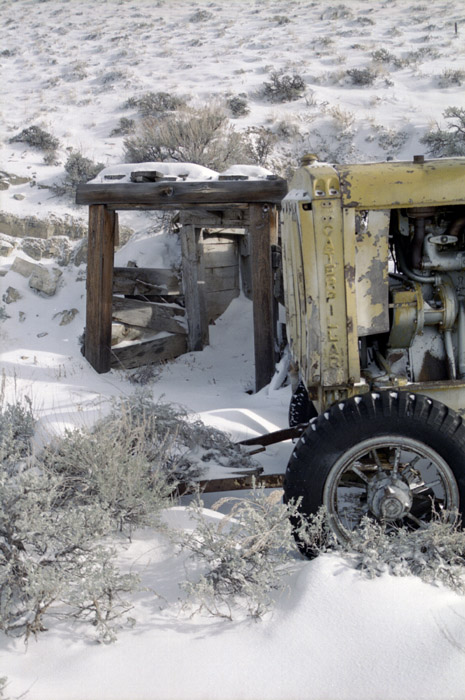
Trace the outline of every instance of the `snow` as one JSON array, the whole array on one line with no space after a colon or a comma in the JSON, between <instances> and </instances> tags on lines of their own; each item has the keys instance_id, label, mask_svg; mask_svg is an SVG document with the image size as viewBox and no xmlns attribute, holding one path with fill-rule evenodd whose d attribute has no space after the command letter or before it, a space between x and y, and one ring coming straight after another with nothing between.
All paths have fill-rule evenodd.
<instances>
[{"instance_id":1,"label":"snow","mask_svg":"<svg viewBox=\"0 0 465 700\"><path fill-rule=\"evenodd\" d=\"M106 166L95 181L106 182L105 175L123 175L126 182L133 170L158 170L170 176L191 180L216 179L219 173L195 164L153 163L123 164L123 136L109 136L121 117L137 118L136 111L122 107L127 98L158 90L186 97L194 106L246 92L250 114L230 121L236 128L298 126L295 148L285 147L293 164L306 152L324 151L324 140L338 145L341 132L351 128L354 160L383 160L387 155L378 142L379 128L405 131L406 140L393 157L408 159L425 150L419 139L448 106L465 107L465 94L461 85L439 86L443 70L465 70L465 9L459 0L414 3L407 0L353 1L331 5L273 0L222 2L175 0L98 0L15 0L0 0L2 18L1 79L5 96L0 123L0 169L32 180L0 191L0 210L16 215L72 217L86 221L87 211L46 188L64 176L63 167L71 147ZM7 696L41 700L201 700L391 700L464 700L465 605L463 598L443 587L428 585L413 577L365 579L335 555L325 555L311 562L301 560L270 615L258 623L240 618L233 622L183 614L178 583L184 579L184 563L160 533L141 530L121 553L121 565L140 573L147 588L134 598L136 627L122 630L115 645L96 645L86 629L53 620L36 643L0 637L0 676L8 676ZM64 266L62 280L54 297L37 295L11 266L15 256L37 263L18 249L0 260L0 290L15 287L23 298L4 307L9 318L0 322L1 388L6 402L29 396L39 422L36 448L67 427L91 425L111 408L111 400L134 392L124 371L97 375L80 354L79 338L85 325L85 267ZM240 296L210 329L210 345L201 352L187 354L162 366L151 388L154 398L181 404L204 421L241 439L286 426L290 389L275 381L257 394L249 394L254 380L251 302ZM121 223L135 228L135 236L114 255L118 266L132 260L142 266L165 267L180 260L176 237L162 234L156 216L142 212L120 212ZM396 69L383 63L373 86L348 85L345 70L371 65L371 52L383 47L400 58L424 48L423 58ZM274 69L302 75L310 88L305 98L282 104L266 102L260 91ZM44 165L41 152L8 139L35 123L59 138L58 164ZM293 446L290 442L273 446L257 456L267 473L283 472ZM171 526L188 530L191 526L184 503L165 514ZM275 169L237 165L223 174L264 178ZM59 325L62 310L79 311L70 325ZM222 517L209 508L216 496L205 498L205 518ZM351 15L331 20L331 12L346 7ZM211 14L205 21L192 21L198 9ZM41 259L43 266L58 267L55 260Z\"/></svg>"}]
</instances>

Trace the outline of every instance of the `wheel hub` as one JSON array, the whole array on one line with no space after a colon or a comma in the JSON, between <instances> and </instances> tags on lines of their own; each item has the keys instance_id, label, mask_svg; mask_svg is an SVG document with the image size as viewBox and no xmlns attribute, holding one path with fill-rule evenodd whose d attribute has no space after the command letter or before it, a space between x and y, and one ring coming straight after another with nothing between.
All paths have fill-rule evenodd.
<instances>
[{"instance_id":1,"label":"wheel hub","mask_svg":"<svg viewBox=\"0 0 465 700\"><path fill-rule=\"evenodd\" d=\"M368 505L371 511L378 519L392 521L401 519L409 512L413 502L413 497L408 484L398 477L382 473L372 479L367 489L367 495Z\"/></svg>"}]
</instances>

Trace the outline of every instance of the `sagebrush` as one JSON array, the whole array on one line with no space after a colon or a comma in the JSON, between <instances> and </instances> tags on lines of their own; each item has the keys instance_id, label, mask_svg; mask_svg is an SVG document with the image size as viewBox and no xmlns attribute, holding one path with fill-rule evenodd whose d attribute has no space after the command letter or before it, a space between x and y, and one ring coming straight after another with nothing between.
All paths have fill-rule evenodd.
<instances>
[{"instance_id":1,"label":"sagebrush","mask_svg":"<svg viewBox=\"0 0 465 700\"><path fill-rule=\"evenodd\" d=\"M420 141L427 146L428 153L436 157L442 157L465 156L465 108L450 106L443 112L443 116L446 121L446 127L442 128L439 124L435 124L428 133L423 136Z\"/></svg>"},{"instance_id":2,"label":"sagebrush","mask_svg":"<svg viewBox=\"0 0 465 700\"><path fill-rule=\"evenodd\" d=\"M125 157L127 162L169 161L194 163L221 171L236 163L251 163L246 136L233 129L224 110L218 106L213 104L198 109L187 108L168 114L161 120L150 117L142 120L135 134L124 141Z\"/></svg>"}]
</instances>

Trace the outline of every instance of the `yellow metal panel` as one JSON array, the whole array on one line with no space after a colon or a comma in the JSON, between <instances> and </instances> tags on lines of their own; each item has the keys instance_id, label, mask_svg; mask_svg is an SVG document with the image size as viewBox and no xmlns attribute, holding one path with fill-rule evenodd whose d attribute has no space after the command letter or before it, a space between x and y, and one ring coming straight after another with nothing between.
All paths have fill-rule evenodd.
<instances>
[{"instance_id":1,"label":"yellow metal panel","mask_svg":"<svg viewBox=\"0 0 465 700\"><path fill-rule=\"evenodd\" d=\"M389 209L380 211L368 211L366 217L366 228L362 229L355 237L356 257L356 274L355 279L357 303L357 317L358 335L362 336L389 331L389 313L388 266L389 240L388 242L390 214ZM355 209L347 209L352 212L355 219Z\"/></svg>"},{"instance_id":2,"label":"yellow metal panel","mask_svg":"<svg viewBox=\"0 0 465 700\"><path fill-rule=\"evenodd\" d=\"M352 383L359 381L360 377L360 364L358 342L358 333L356 287L356 257L355 234L355 210L345 208L342 213L343 235L345 295L346 305L346 326L347 342L348 364L348 381Z\"/></svg>"},{"instance_id":3,"label":"yellow metal panel","mask_svg":"<svg viewBox=\"0 0 465 700\"><path fill-rule=\"evenodd\" d=\"M321 379L323 386L339 386L347 383L349 374L347 338L343 235L342 213L339 200L326 199L312 202L315 230L317 268L323 272L319 281L320 309L321 357Z\"/></svg>"},{"instance_id":4,"label":"yellow metal panel","mask_svg":"<svg viewBox=\"0 0 465 700\"><path fill-rule=\"evenodd\" d=\"M428 206L437 206L444 203L453 204L465 204L465 158L431 159L423 162L385 162L336 166L341 182L342 201L344 206L360 208L390 208ZM306 170L314 170L316 166L307 166Z\"/></svg>"}]
</instances>

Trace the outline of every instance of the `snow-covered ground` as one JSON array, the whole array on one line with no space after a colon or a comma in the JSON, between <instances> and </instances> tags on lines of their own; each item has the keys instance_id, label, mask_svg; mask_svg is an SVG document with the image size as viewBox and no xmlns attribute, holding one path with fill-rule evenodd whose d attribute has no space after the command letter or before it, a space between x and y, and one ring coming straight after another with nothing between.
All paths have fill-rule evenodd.
<instances>
[{"instance_id":1,"label":"snow-covered ground","mask_svg":"<svg viewBox=\"0 0 465 700\"><path fill-rule=\"evenodd\" d=\"M124 107L127 100L151 91L180 95L195 107L244 93L250 112L230 121L238 131L263 126L279 136L282 142L266 166L282 173L304 153L338 154L346 160L409 158L426 150L419 140L448 106L465 108L465 7L461 1L353 0L331 4L289 0L221 1L158 0L0 0L0 61L2 92L0 131L0 170L30 180L0 191L0 212L22 216L86 219L86 210L46 188L61 179L70 148L110 168L123 161L123 136L111 135L122 117L137 119L137 109ZM8 676L7 697L52 700L207 699L218 700L464 699L465 599L441 586L434 587L412 577L366 580L334 554L301 563L271 615L261 622L183 617L176 604L184 565L161 535L143 530L121 556L126 565L141 574L143 583L166 599L168 606L148 590L135 597L135 629L121 631L117 642L111 646L95 645L79 627L51 621L49 631L27 645L5 637L0 638L0 676ZM62 277L56 295L47 298L30 290L27 279L10 268L15 257L38 262L18 248L0 259L0 292L12 286L21 298L0 307L8 317L0 321L1 387L5 402L29 396L39 422L38 441L74 425L90 425L108 409L112 397L127 396L135 389L121 370L98 376L81 356L79 342L85 323L85 265L61 267ZM210 345L200 353L190 353L162 366L150 388L154 397L179 404L238 439L286 426L290 387L249 394L254 378L251 302L240 296L210 330ZM146 265L165 267L179 255L174 238L157 230L157 221L142 212L121 214L122 223L136 230L133 239L116 253L117 265L143 259ZM275 70L302 76L308 88L304 97L287 103L270 103L262 94L263 85ZM8 140L30 125L38 125L60 140L56 162L44 164L42 151ZM285 442L258 456L267 472L284 471L292 445ZM376 69L372 85L354 85L347 70ZM183 506L166 514L172 526L190 529ZM64 311L77 310L70 324L60 325ZM57 267L54 259L41 259L43 266ZM379 52L382 48L392 57L381 62ZM205 518L218 517L206 509Z\"/></svg>"}]
</instances>

